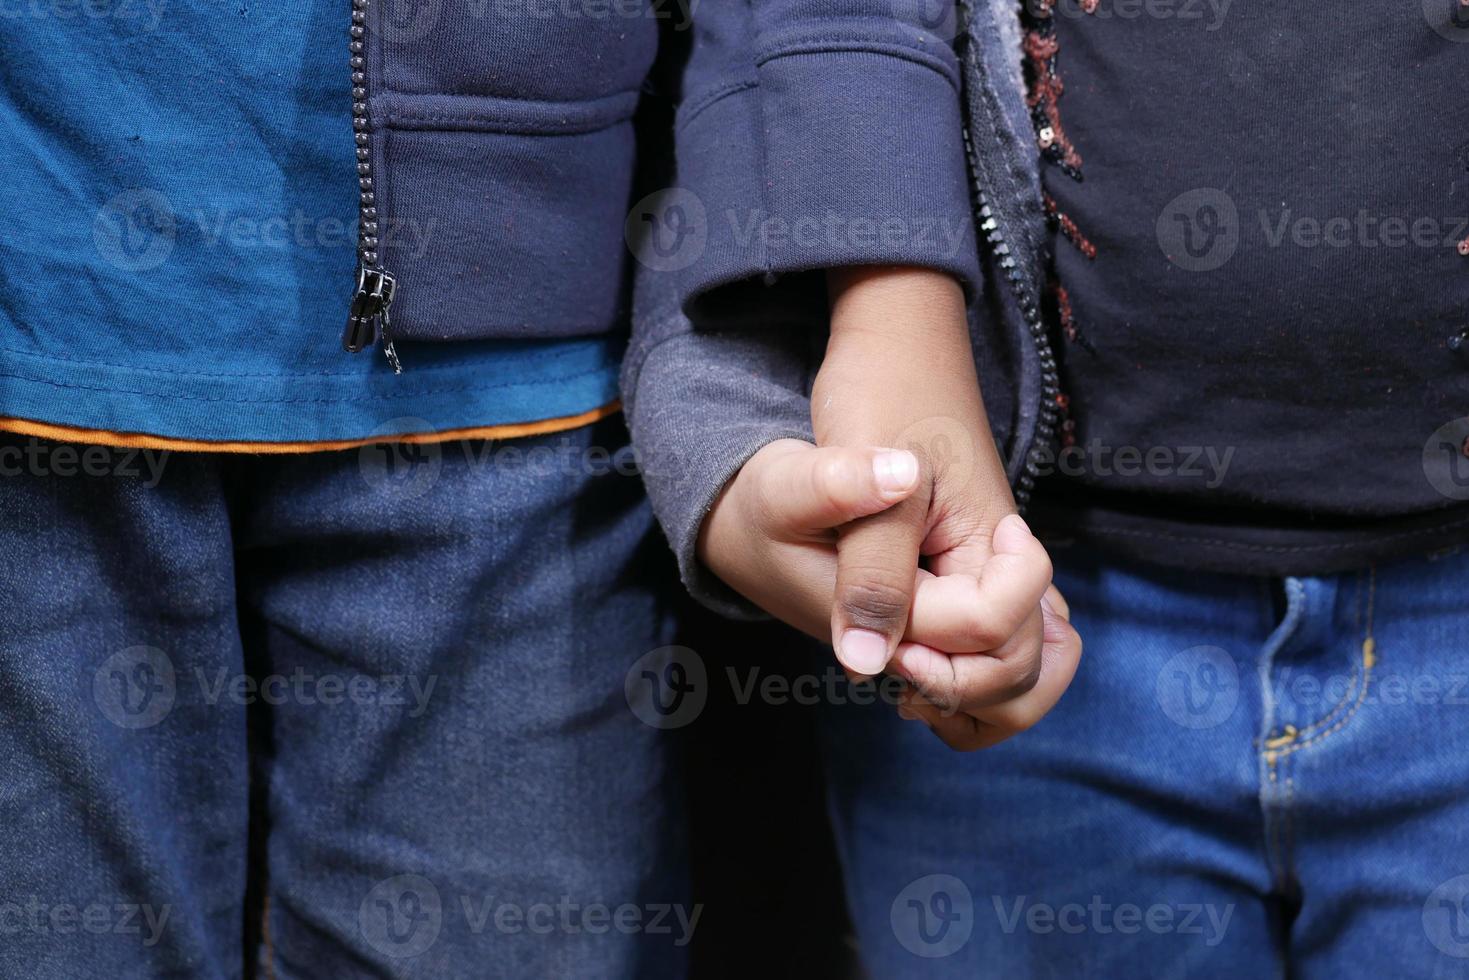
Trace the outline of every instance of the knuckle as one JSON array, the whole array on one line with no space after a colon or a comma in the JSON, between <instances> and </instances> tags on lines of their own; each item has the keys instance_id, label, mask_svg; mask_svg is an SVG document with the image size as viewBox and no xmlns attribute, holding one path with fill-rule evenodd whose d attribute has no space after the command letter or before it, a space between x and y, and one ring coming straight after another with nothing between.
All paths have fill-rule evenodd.
<instances>
[{"instance_id":1,"label":"knuckle","mask_svg":"<svg viewBox=\"0 0 1469 980\"><path fill-rule=\"evenodd\" d=\"M985 744L985 738L977 724L971 723L955 731L945 731L941 736L941 740L951 749L959 753L970 753L981 749Z\"/></svg>"},{"instance_id":2,"label":"knuckle","mask_svg":"<svg viewBox=\"0 0 1469 980\"><path fill-rule=\"evenodd\" d=\"M1037 549L1037 553L1036 564L1038 573L1043 576L1046 586L1049 587L1053 580L1054 570L1054 566L1048 551L1043 547Z\"/></svg>"},{"instance_id":3,"label":"knuckle","mask_svg":"<svg viewBox=\"0 0 1469 980\"><path fill-rule=\"evenodd\" d=\"M1038 706L1025 706L1016 709L1008 714L1005 727L1008 732L1015 734L1027 731L1036 725L1047 713L1046 709Z\"/></svg>"},{"instance_id":4,"label":"knuckle","mask_svg":"<svg viewBox=\"0 0 1469 980\"><path fill-rule=\"evenodd\" d=\"M817 494L825 496L843 496L850 495L851 488L858 484L860 476L849 453L828 453L811 469L812 488Z\"/></svg>"},{"instance_id":5,"label":"knuckle","mask_svg":"<svg viewBox=\"0 0 1469 980\"><path fill-rule=\"evenodd\" d=\"M990 650L1001 646L1009 637L1012 631L1003 624L993 619L987 618L983 620L976 620L968 624L963 632L962 639L976 650Z\"/></svg>"},{"instance_id":6,"label":"knuckle","mask_svg":"<svg viewBox=\"0 0 1469 980\"><path fill-rule=\"evenodd\" d=\"M943 717L947 718L955 716L958 712L960 700L951 685L939 682L937 678L929 677L913 677L912 684L924 701Z\"/></svg>"},{"instance_id":7,"label":"knuckle","mask_svg":"<svg viewBox=\"0 0 1469 980\"><path fill-rule=\"evenodd\" d=\"M1017 654L1003 661L996 690L1000 700L1006 702L1016 700L1031 692L1038 684L1041 674L1042 661L1038 650L1028 650L1021 654Z\"/></svg>"},{"instance_id":8,"label":"knuckle","mask_svg":"<svg viewBox=\"0 0 1469 980\"><path fill-rule=\"evenodd\" d=\"M906 618L910 601L909 591L891 581L885 581L866 575L861 575L857 581L846 581L840 586L839 602L854 626L885 626Z\"/></svg>"}]
</instances>

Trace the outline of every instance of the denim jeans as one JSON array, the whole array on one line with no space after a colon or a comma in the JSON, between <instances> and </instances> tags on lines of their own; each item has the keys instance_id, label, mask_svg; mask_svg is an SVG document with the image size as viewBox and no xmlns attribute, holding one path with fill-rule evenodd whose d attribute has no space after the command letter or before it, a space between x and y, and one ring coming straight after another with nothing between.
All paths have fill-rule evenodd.
<instances>
[{"instance_id":1,"label":"denim jeans","mask_svg":"<svg viewBox=\"0 0 1469 980\"><path fill-rule=\"evenodd\" d=\"M1194 574L1113 562L1085 551L1058 549L1052 557L1086 648L1075 682L1055 710L1033 730L982 754L954 755L917 722L903 722L888 708L836 708L822 714L832 808L863 956L874 977L1052 978L1215 977L1469 977L1469 554L1452 554L1326 577L1272 579Z\"/></svg>"},{"instance_id":2,"label":"denim jeans","mask_svg":"<svg viewBox=\"0 0 1469 980\"><path fill-rule=\"evenodd\" d=\"M636 477L621 472L626 434L616 419L570 433L494 444L476 442L277 457L139 453L0 438L0 976L10 977L396 977L634 977L677 975L696 917L686 904L675 760L667 733L639 719L624 694L628 667L669 640L671 571Z\"/></svg>"}]
</instances>

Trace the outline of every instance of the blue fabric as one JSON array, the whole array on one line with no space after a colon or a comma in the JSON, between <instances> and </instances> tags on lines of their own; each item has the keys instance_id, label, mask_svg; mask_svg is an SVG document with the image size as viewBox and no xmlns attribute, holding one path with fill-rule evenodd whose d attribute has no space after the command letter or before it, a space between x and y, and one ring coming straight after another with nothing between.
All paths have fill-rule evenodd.
<instances>
[{"instance_id":1,"label":"blue fabric","mask_svg":"<svg viewBox=\"0 0 1469 980\"><path fill-rule=\"evenodd\" d=\"M634 207L648 233L637 249L646 278L671 278L685 310L697 324L768 323L794 318L802 326L825 321L824 278L800 274L862 264L901 264L941 268L978 292L980 275L969 184L961 139L960 70L952 43L958 26L952 7L907 0L758 0L699 6L677 122L678 189Z\"/></svg>"},{"instance_id":2,"label":"blue fabric","mask_svg":"<svg viewBox=\"0 0 1469 980\"><path fill-rule=\"evenodd\" d=\"M608 336L550 341L524 339L560 333L605 334L620 324L615 303L602 302L574 323L532 289L542 319L527 325L524 311L498 311L521 324L520 338L401 344L406 374L394 378L380 353L346 354L339 347L353 285L358 190L351 127L346 4L320 1L285 5L23 5L0 19L0 166L7 201L0 229L0 414L78 426L208 440L289 441L329 440L519 422L581 413L614 400L621 341ZM506 211L483 194L455 200L455 208L535 227L544 247L535 275L576 296L578 270L555 265L558 243L578 232L552 233L524 206ZM456 235L428 213L408 213L386 234L402 254L438 254ZM473 326L493 316L461 295L452 314ZM489 241L475 260L479 275L505 281ZM443 173L415 170L421 194L441 193ZM421 273L402 288L451 295ZM506 182L481 160L477 177L488 187ZM618 249L601 249L615 280L621 267ZM461 279L470 272L458 267L440 274ZM528 274L508 277L512 293Z\"/></svg>"},{"instance_id":3,"label":"blue fabric","mask_svg":"<svg viewBox=\"0 0 1469 980\"><path fill-rule=\"evenodd\" d=\"M497 444L476 442L277 457L145 454L0 436L0 760L0 976L237 978L258 944L241 942L265 907L270 965L257 975L308 980L325 977L678 977L698 912L685 899L675 742L627 691L630 669L668 642L667 557L628 459L619 419L560 434Z\"/></svg>"},{"instance_id":4,"label":"blue fabric","mask_svg":"<svg viewBox=\"0 0 1469 980\"><path fill-rule=\"evenodd\" d=\"M861 948L872 975L883 977L1441 977L1461 975L1469 948L1469 740L1469 618L1463 614L1469 555L1463 552L1326 577L1276 579L1173 572L1153 566L1111 564L1088 552L1058 551L1057 580L1087 646L1077 678L1056 709L1032 731L979 755L954 755L917 723L901 721L887 705L833 708L824 723L835 813Z\"/></svg>"}]
</instances>

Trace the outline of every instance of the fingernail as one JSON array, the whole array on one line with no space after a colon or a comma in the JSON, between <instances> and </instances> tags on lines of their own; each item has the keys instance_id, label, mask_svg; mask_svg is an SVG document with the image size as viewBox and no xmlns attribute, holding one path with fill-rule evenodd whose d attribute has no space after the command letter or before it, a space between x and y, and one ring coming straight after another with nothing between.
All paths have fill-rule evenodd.
<instances>
[{"instance_id":1,"label":"fingernail","mask_svg":"<svg viewBox=\"0 0 1469 980\"><path fill-rule=\"evenodd\" d=\"M919 716L915 711L906 705L899 705L897 708L897 713L899 717L905 720L916 720Z\"/></svg>"},{"instance_id":2,"label":"fingernail","mask_svg":"<svg viewBox=\"0 0 1469 980\"><path fill-rule=\"evenodd\" d=\"M889 450L878 454L873 459L873 468L876 481L880 489L887 493L901 493L914 488L918 478L918 465L916 457L910 452L898 450Z\"/></svg>"},{"instance_id":3,"label":"fingernail","mask_svg":"<svg viewBox=\"0 0 1469 980\"><path fill-rule=\"evenodd\" d=\"M861 629L848 629L842 635L838 653L843 664L850 669L864 675L877 675L883 670L888 658L888 645L886 639L880 634L873 631Z\"/></svg>"}]
</instances>

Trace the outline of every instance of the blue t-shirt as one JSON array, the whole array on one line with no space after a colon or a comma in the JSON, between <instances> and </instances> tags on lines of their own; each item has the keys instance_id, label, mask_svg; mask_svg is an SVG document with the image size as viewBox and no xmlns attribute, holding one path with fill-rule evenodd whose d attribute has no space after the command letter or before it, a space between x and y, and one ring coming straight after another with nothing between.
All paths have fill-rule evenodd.
<instances>
[{"instance_id":1,"label":"blue t-shirt","mask_svg":"<svg viewBox=\"0 0 1469 980\"><path fill-rule=\"evenodd\" d=\"M190 5L141 0L136 3L22 5L0 17L0 180L7 199L0 225L0 417L192 440L266 442L330 441L509 424L578 415L614 401L621 339L398 344L406 372L395 377L379 350L347 355L340 341L354 284L357 194L344 4L340 3ZM407 227L399 235L432 235L432 229Z\"/></svg>"}]
</instances>

